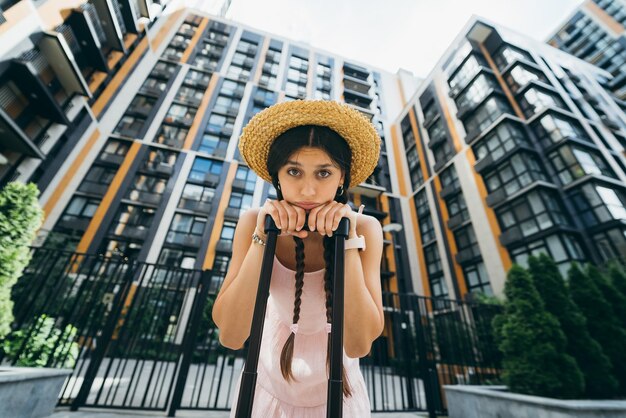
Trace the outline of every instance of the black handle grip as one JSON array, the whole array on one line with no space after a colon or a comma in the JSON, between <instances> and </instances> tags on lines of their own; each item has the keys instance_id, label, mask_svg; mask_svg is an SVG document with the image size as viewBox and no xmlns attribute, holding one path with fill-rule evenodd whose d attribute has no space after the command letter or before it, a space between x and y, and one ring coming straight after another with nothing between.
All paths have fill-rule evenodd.
<instances>
[{"instance_id":1,"label":"black handle grip","mask_svg":"<svg viewBox=\"0 0 626 418\"><path fill-rule=\"evenodd\" d=\"M337 230L332 234L335 236L342 236L347 237L349 234L349 224L350 226L349 218L343 217L340 221ZM271 215L267 214L265 218L264 232L267 234L269 231L278 232L280 235L280 229L278 229ZM310 231L308 224L308 215L307 213L305 220L302 230L306 231Z\"/></svg>"}]
</instances>

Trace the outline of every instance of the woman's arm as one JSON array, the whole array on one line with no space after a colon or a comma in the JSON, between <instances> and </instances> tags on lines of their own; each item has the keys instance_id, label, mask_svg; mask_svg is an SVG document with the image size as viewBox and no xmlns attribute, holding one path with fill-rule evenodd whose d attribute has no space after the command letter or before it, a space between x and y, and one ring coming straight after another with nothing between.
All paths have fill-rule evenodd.
<instances>
[{"instance_id":1,"label":"woman's arm","mask_svg":"<svg viewBox=\"0 0 626 418\"><path fill-rule=\"evenodd\" d=\"M346 250L345 259L344 328L344 345L346 353L350 358L364 357L370 352L372 342L381 335L384 327L384 317L382 305L382 293L380 279L380 271L383 243L382 229L377 219L364 215L359 215L357 223L357 232L365 237L366 249L362 251L355 249ZM351 230L349 238L355 238L356 234Z\"/></svg>"},{"instance_id":2,"label":"woman's arm","mask_svg":"<svg viewBox=\"0 0 626 418\"><path fill-rule=\"evenodd\" d=\"M222 345L231 349L240 349L249 336L258 287L264 247L257 244L252 244L252 235L256 226L259 209L253 208L246 211L241 217L236 227L233 241L232 256L225 279L214 303L212 311L212 317L219 330L219 340Z\"/></svg>"}]
</instances>

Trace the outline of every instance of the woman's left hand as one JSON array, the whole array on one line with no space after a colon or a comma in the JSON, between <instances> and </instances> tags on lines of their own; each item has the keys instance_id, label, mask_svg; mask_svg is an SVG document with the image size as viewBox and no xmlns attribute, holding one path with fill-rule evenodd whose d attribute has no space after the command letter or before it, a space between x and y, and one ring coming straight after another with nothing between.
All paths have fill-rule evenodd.
<instances>
[{"instance_id":1,"label":"woman's left hand","mask_svg":"<svg viewBox=\"0 0 626 418\"><path fill-rule=\"evenodd\" d=\"M319 232L321 235L332 236L332 234L337 228L342 217L346 217L350 220L349 233L350 236L356 236L356 232L357 212L353 211L351 207L347 204L344 204L334 201L311 209L308 216L308 225L310 230Z\"/></svg>"}]
</instances>

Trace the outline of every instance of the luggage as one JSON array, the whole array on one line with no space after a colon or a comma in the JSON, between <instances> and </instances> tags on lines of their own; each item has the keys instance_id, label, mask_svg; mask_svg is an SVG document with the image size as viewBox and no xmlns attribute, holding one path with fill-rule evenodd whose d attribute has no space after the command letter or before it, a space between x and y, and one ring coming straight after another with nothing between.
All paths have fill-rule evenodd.
<instances>
[{"instance_id":1,"label":"luggage","mask_svg":"<svg viewBox=\"0 0 626 418\"><path fill-rule=\"evenodd\" d=\"M257 369L271 277L277 240L280 231L276 226L271 216L267 215L265 221L264 232L268 234L261 267L260 277L252 320L248 352L242 377L236 409L236 418L251 418L257 375ZM340 222L337 229L333 234L335 250L331 267L333 286L330 364L327 399L327 418L342 418L343 394L342 367L343 355L344 280L345 242L349 232L349 219L344 217ZM303 229L308 230L308 225L306 221Z\"/></svg>"}]
</instances>

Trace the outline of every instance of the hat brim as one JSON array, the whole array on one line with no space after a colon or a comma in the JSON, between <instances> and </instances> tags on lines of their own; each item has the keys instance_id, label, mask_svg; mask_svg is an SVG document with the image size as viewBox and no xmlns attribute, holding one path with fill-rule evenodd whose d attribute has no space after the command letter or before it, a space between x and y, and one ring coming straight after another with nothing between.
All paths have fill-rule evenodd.
<instances>
[{"instance_id":1,"label":"hat brim","mask_svg":"<svg viewBox=\"0 0 626 418\"><path fill-rule=\"evenodd\" d=\"M294 100L273 105L256 114L243 129L242 134L239 139L239 150L244 160L252 170L265 180L271 183L272 179L267 170L267 162L270 146L275 138L291 128L304 125L318 125L325 126L333 130L345 139L352 151L351 168L351 187L358 185L367 179L373 172L377 165L380 152L381 139L374 126L363 114L347 105L335 101L319 100Z\"/></svg>"}]
</instances>

